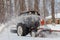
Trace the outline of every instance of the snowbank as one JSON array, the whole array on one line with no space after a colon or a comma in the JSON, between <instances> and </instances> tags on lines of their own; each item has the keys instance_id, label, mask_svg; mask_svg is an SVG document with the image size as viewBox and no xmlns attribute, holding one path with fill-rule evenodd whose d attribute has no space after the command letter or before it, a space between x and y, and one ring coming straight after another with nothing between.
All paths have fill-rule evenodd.
<instances>
[{"instance_id":1,"label":"snowbank","mask_svg":"<svg viewBox=\"0 0 60 40\"><path fill-rule=\"evenodd\" d=\"M60 24L56 24L54 25L50 24L46 25L51 28L53 30L60 30Z\"/></svg>"},{"instance_id":2,"label":"snowbank","mask_svg":"<svg viewBox=\"0 0 60 40\"><path fill-rule=\"evenodd\" d=\"M2 31L5 26L5 24L0 24L0 33Z\"/></svg>"},{"instance_id":3,"label":"snowbank","mask_svg":"<svg viewBox=\"0 0 60 40\"><path fill-rule=\"evenodd\" d=\"M44 26L40 26L40 28L51 28L51 30L60 30L60 24L53 24L55 25L51 24L47 24L46 26L42 25Z\"/></svg>"}]
</instances>

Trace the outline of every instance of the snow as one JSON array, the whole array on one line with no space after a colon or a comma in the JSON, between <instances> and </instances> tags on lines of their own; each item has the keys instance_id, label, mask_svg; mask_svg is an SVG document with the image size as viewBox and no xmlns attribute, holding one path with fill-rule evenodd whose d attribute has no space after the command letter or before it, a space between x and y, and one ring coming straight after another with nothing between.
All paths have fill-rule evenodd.
<instances>
[{"instance_id":1,"label":"snow","mask_svg":"<svg viewBox=\"0 0 60 40\"><path fill-rule=\"evenodd\" d=\"M47 24L46 26L44 25L39 27L42 28L50 28L52 30L56 30L60 31L60 24Z\"/></svg>"},{"instance_id":2,"label":"snow","mask_svg":"<svg viewBox=\"0 0 60 40\"><path fill-rule=\"evenodd\" d=\"M56 13L58 14L55 14L55 18L60 18L60 13ZM51 19L52 17L52 15L48 16L47 15L46 19Z\"/></svg>"},{"instance_id":3,"label":"snow","mask_svg":"<svg viewBox=\"0 0 60 40\"><path fill-rule=\"evenodd\" d=\"M56 24L54 25L50 24L46 25L51 28L53 30L60 30L60 24Z\"/></svg>"},{"instance_id":4,"label":"snow","mask_svg":"<svg viewBox=\"0 0 60 40\"><path fill-rule=\"evenodd\" d=\"M18 22L22 22L23 19L22 18L28 17L27 15L25 16L24 15L17 17L11 19L9 22L6 23L8 27L11 27L12 30L13 28L15 29L16 28L16 25ZM60 30L60 25L59 24L53 25L51 24L46 25L50 28L54 30ZM60 35L59 35L60 33L54 33L50 35L48 34L47 36L50 36L45 38L52 38L52 37L55 38L55 35L56 37L60 37ZM30 36L26 36L26 37L24 37L24 38L28 38L29 37L30 38ZM44 26L40 26L40 27L44 27ZM23 37L20 37L20 38L23 38ZM56 34L58 34L57 36ZM33 37L31 39L33 39ZM21 19L20 18L21 18ZM15 27L15 28L14 27Z\"/></svg>"},{"instance_id":5,"label":"snow","mask_svg":"<svg viewBox=\"0 0 60 40\"><path fill-rule=\"evenodd\" d=\"M56 40L55 38L57 38L57 40L59 40L60 40L59 37L60 39L60 33L56 32L58 33L54 33L54 31L52 34L48 34L47 37L43 38L39 37L33 37L29 36L21 37L23 36L20 37L16 35L12 34L10 34L10 35L11 39L16 40L38 40L36 39L41 40ZM20 17L15 17L17 18L12 18L10 21L5 24L7 27L14 27L12 28L16 27L16 24L20 21ZM60 24L54 24L56 25L48 24L47 26L52 29L55 30L60 30ZM39 27L43 27L45 26L41 26ZM10 31L8 32L10 33ZM22 19L22 16L21 17ZM27 17L27 16L26 15L26 17ZM3 24L3 26L4 26L4 25ZM6 31L6 33L7 33L7 32Z\"/></svg>"},{"instance_id":6,"label":"snow","mask_svg":"<svg viewBox=\"0 0 60 40\"><path fill-rule=\"evenodd\" d=\"M5 26L5 24L0 24L0 33L2 31Z\"/></svg>"}]
</instances>

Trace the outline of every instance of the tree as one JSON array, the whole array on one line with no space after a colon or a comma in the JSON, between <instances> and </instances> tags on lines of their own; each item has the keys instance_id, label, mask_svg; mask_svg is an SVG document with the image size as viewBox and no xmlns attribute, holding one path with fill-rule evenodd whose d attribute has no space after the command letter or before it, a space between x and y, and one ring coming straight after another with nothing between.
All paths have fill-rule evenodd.
<instances>
[{"instance_id":1,"label":"tree","mask_svg":"<svg viewBox=\"0 0 60 40\"><path fill-rule=\"evenodd\" d=\"M40 10L39 9L38 5L39 7L39 1L41 0L35 0L34 6L34 10L36 11Z\"/></svg>"},{"instance_id":2,"label":"tree","mask_svg":"<svg viewBox=\"0 0 60 40\"><path fill-rule=\"evenodd\" d=\"M15 14L17 17L20 13L20 5L19 0L15 0Z\"/></svg>"},{"instance_id":3,"label":"tree","mask_svg":"<svg viewBox=\"0 0 60 40\"><path fill-rule=\"evenodd\" d=\"M46 14L46 5L45 4L46 0L43 0L43 7L44 11L43 9L44 13L43 11L44 15L44 24L46 24L46 18L45 20Z\"/></svg>"},{"instance_id":4,"label":"tree","mask_svg":"<svg viewBox=\"0 0 60 40\"><path fill-rule=\"evenodd\" d=\"M0 23L4 22L5 15L4 12L4 1L2 0L0 0Z\"/></svg>"},{"instance_id":5,"label":"tree","mask_svg":"<svg viewBox=\"0 0 60 40\"><path fill-rule=\"evenodd\" d=\"M19 1L20 5L20 12L25 11L26 6L25 5L25 0L21 0Z\"/></svg>"},{"instance_id":6,"label":"tree","mask_svg":"<svg viewBox=\"0 0 60 40\"><path fill-rule=\"evenodd\" d=\"M51 0L51 8L52 18L52 22L55 23L55 13L54 9L55 1L53 0Z\"/></svg>"}]
</instances>

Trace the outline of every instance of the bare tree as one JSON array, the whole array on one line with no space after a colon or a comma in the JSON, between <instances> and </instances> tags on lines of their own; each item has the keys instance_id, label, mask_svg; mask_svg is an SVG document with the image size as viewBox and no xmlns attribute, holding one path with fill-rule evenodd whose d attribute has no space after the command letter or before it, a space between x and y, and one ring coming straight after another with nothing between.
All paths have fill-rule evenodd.
<instances>
[{"instance_id":1,"label":"bare tree","mask_svg":"<svg viewBox=\"0 0 60 40\"><path fill-rule=\"evenodd\" d=\"M5 15L4 12L4 1L2 0L0 0L0 21L1 23L4 22Z\"/></svg>"},{"instance_id":2,"label":"bare tree","mask_svg":"<svg viewBox=\"0 0 60 40\"><path fill-rule=\"evenodd\" d=\"M19 0L15 0L15 11L17 17L20 13L20 5Z\"/></svg>"},{"instance_id":3,"label":"bare tree","mask_svg":"<svg viewBox=\"0 0 60 40\"><path fill-rule=\"evenodd\" d=\"M33 6L34 8L34 0L27 0L28 6L28 11L33 10L34 10Z\"/></svg>"},{"instance_id":4,"label":"bare tree","mask_svg":"<svg viewBox=\"0 0 60 40\"><path fill-rule=\"evenodd\" d=\"M19 0L20 6L20 12L25 11L26 6L25 5L25 0Z\"/></svg>"},{"instance_id":5,"label":"bare tree","mask_svg":"<svg viewBox=\"0 0 60 40\"><path fill-rule=\"evenodd\" d=\"M6 22L8 19L9 21L12 15L12 11L11 0L5 0L5 7L6 5L5 10L6 13L5 14Z\"/></svg>"},{"instance_id":6,"label":"bare tree","mask_svg":"<svg viewBox=\"0 0 60 40\"><path fill-rule=\"evenodd\" d=\"M39 9L38 5L39 7L39 1L41 0L35 0L34 6L34 10L36 11L40 10Z\"/></svg>"},{"instance_id":7,"label":"bare tree","mask_svg":"<svg viewBox=\"0 0 60 40\"><path fill-rule=\"evenodd\" d=\"M46 24L46 18L45 20L46 14L46 8L45 4L46 0L43 0L43 7L44 11L43 9L44 13L43 11L44 15L44 24Z\"/></svg>"},{"instance_id":8,"label":"bare tree","mask_svg":"<svg viewBox=\"0 0 60 40\"><path fill-rule=\"evenodd\" d=\"M53 0L51 0L51 6L52 18L52 22L55 23L55 13L54 9L55 1Z\"/></svg>"}]
</instances>

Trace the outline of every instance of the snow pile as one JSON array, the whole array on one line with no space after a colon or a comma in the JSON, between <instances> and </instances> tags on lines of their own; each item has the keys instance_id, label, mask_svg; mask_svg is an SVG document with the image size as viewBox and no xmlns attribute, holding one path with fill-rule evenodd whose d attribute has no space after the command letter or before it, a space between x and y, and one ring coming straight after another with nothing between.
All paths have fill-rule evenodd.
<instances>
[{"instance_id":1,"label":"snow pile","mask_svg":"<svg viewBox=\"0 0 60 40\"><path fill-rule=\"evenodd\" d=\"M56 24L54 25L50 24L46 25L51 28L53 30L60 30L60 24Z\"/></svg>"},{"instance_id":2,"label":"snow pile","mask_svg":"<svg viewBox=\"0 0 60 40\"><path fill-rule=\"evenodd\" d=\"M45 28L49 29L50 28L52 30L60 30L60 24L53 24L55 25L51 24L47 24L46 26L44 25L39 27L41 28Z\"/></svg>"},{"instance_id":3,"label":"snow pile","mask_svg":"<svg viewBox=\"0 0 60 40\"><path fill-rule=\"evenodd\" d=\"M0 24L0 33L2 31L5 26L5 24Z\"/></svg>"}]
</instances>

